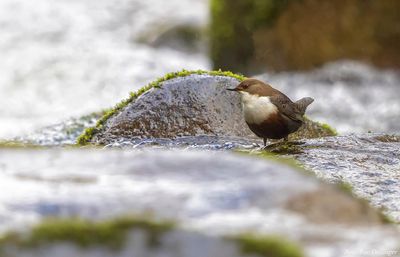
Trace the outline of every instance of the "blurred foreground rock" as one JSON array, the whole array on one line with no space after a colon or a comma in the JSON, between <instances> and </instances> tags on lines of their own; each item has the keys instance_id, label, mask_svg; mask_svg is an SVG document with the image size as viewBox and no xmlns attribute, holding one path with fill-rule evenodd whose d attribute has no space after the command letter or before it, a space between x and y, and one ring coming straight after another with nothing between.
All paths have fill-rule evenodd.
<instances>
[{"instance_id":1,"label":"blurred foreground rock","mask_svg":"<svg viewBox=\"0 0 400 257\"><path fill-rule=\"evenodd\" d=\"M124 249L110 252L106 245L91 245L82 248L75 245L74 226L70 226L55 235L63 239L48 242L41 240L34 246L25 244L19 245L20 240L14 233L0 241L0 248L7 251L8 256L51 256L56 252L63 256L129 256L163 256L216 256L246 256L237 251L239 245L220 241L223 236L239 236L250 232L255 235L277 235L300 245L305 251L307 256L344 256L350 247L356 253L368 249L380 251L394 250L398 246L400 234L392 225L386 223L380 214L366 203L335 187L325 184L293 167L282 164L274 160L221 152L217 156L208 152L167 150L162 151L92 150L0 150L0 180L2 191L0 202L0 230L16 229L25 231L26 226L40 222L46 217L78 217L96 220L124 215L143 215L157 219L173 220L177 226L162 237L158 245L147 246L143 233L132 230ZM46 229L44 233L33 233L43 239L53 230ZM67 240L61 235L67 233Z\"/></svg>"},{"instance_id":2,"label":"blurred foreground rock","mask_svg":"<svg viewBox=\"0 0 400 257\"><path fill-rule=\"evenodd\" d=\"M100 244L93 244L83 247L75 244L66 240L54 241L50 239L54 243L44 242L33 246L17 248L11 243L3 247L3 253L8 256L29 257L73 257L77 256L82 257L177 257L198 257L202 256L211 257L262 257L268 254L267 256L282 257L303 257L302 251L297 246L285 241L280 242L278 238L265 241L267 244L272 242L270 250L263 252L259 252L253 249L248 252L239 241L229 239L215 236L209 236L191 231L185 231L174 229L170 229L166 231L155 234L150 230L138 228L132 228L125 237L125 241L121 247L117 249L110 248ZM96 235L91 236L96 237Z\"/></svg>"}]
</instances>

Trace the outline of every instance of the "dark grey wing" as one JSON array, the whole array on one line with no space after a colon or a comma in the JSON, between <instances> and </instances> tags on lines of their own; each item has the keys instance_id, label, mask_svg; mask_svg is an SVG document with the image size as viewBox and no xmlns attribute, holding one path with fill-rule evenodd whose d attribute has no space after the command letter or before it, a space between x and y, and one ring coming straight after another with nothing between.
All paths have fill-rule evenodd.
<instances>
[{"instance_id":1,"label":"dark grey wing","mask_svg":"<svg viewBox=\"0 0 400 257\"><path fill-rule=\"evenodd\" d=\"M284 95L276 95L270 97L270 101L276 106L281 114L294 121L303 122L304 120L303 116L301 113L295 105L289 98Z\"/></svg>"}]
</instances>

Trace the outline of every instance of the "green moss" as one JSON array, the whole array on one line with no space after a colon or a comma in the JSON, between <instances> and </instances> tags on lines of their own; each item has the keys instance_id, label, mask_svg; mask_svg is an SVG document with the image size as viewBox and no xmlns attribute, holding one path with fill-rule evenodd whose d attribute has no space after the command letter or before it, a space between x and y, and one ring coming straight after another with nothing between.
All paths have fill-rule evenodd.
<instances>
[{"instance_id":1,"label":"green moss","mask_svg":"<svg viewBox=\"0 0 400 257\"><path fill-rule=\"evenodd\" d=\"M284 239L278 237L272 236L262 236L250 234L245 234L232 238L240 247L241 251L245 254L254 254L258 256L267 257L303 257L304 254L301 248L297 245Z\"/></svg>"},{"instance_id":2,"label":"green moss","mask_svg":"<svg viewBox=\"0 0 400 257\"><path fill-rule=\"evenodd\" d=\"M400 136L396 135L380 135L382 136L377 136L373 138L381 142L387 143L400 142Z\"/></svg>"},{"instance_id":3,"label":"green moss","mask_svg":"<svg viewBox=\"0 0 400 257\"><path fill-rule=\"evenodd\" d=\"M337 187L342 191L352 196L354 196L353 190L354 190L353 186L350 183L342 181L340 183L336 183Z\"/></svg>"},{"instance_id":4,"label":"green moss","mask_svg":"<svg viewBox=\"0 0 400 257\"><path fill-rule=\"evenodd\" d=\"M45 148L42 146L33 144L19 141L17 140L0 140L0 149L5 148L21 149L24 148Z\"/></svg>"},{"instance_id":5,"label":"green moss","mask_svg":"<svg viewBox=\"0 0 400 257\"><path fill-rule=\"evenodd\" d=\"M338 134L336 130L329 125L325 123L314 121L307 117L308 116L303 116L305 121L302 127L296 132L290 135L289 134L289 139L293 140L291 139L297 140L303 138L316 138L330 136L337 136Z\"/></svg>"},{"instance_id":6,"label":"green moss","mask_svg":"<svg viewBox=\"0 0 400 257\"><path fill-rule=\"evenodd\" d=\"M124 100L119 103L113 108L104 111L104 115L98 120L96 126L88 128L78 137L77 142L78 145L85 145L90 141L94 134L98 133L102 128L105 123L109 118L122 110L126 106L131 102L138 98L142 94L153 88L159 88L162 82L175 78L179 77L183 77L195 74L200 75L225 76L234 78L240 81L244 80L245 78L243 75L235 74L231 72L218 70L219 71L215 71L193 70L195 71L181 70L183 71L169 73L162 77L152 82L135 92L131 92L128 98Z\"/></svg>"},{"instance_id":7,"label":"green moss","mask_svg":"<svg viewBox=\"0 0 400 257\"><path fill-rule=\"evenodd\" d=\"M81 219L53 219L47 220L33 228L27 237L11 231L0 239L0 249L5 246L13 245L19 247L26 248L30 248L58 242L69 242L81 247L88 247L94 245L99 245L113 249L120 249L124 244L128 231L132 229L142 229L146 231L148 235L148 243L152 245L156 244L161 234L173 228L173 224L168 222L157 222L129 217L123 217L112 220L97 222L93 222Z\"/></svg>"},{"instance_id":8,"label":"green moss","mask_svg":"<svg viewBox=\"0 0 400 257\"><path fill-rule=\"evenodd\" d=\"M274 153L278 154L282 154L286 155L291 154L299 154L303 153L303 151L301 145L297 144L294 144L290 142L278 142L280 143L271 144L267 146L264 150Z\"/></svg>"},{"instance_id":9,"label":"green moss","mask_svg":"<svg viewBox=\"0 0 400 257\"><path fill-rule=\"evenodd\" d=\"M90 127L84 130L84 131L77 139L77 144L80 145L86 145L91 139L94 134L98 132L98 127L102 126L105 120L100 123L99 120L96 125L95 127Z\"/></svg>"},{"instance_id":10,"label":"green moss","mask_svg":"<svg viewBox=\"0 0 400 257\"><path fill-rule=\"evenodd\" d=\"M400 224L400 222L399 222L395 220L391 217L384 213L384 210L379 210L379 212L378 213L382 222L382 223L387 224Z\"/></svg>"},{"instance_id":11,"label":"green moss","mask_svg":"<svg viewBox=\"0 0 400 257\"><path fill-rule=\"evenodd\" d=\"M52 146L36 144L31 142L12 141L1 141L0 139L0 150L3 149L7 149L7 150L11 149L16 150L28 150L32 149L37 150L56 148L61 147L59 146ZM61 146L65 149L74 149L80 146L73 144L65 144Z\"/></svg>"},{"instance_id":12,"label":"green moss","mask_svg":"<svg viewBox=\"0 0 400 257\"><path fill-rule=\"evenodd\" d=\"M336 130L326 123L324 123L318 122L319 125L325 130L329 132L329 134L331 134L333 136L337 136L338 134L338 132Z\"/></svg>"}]
</instances>

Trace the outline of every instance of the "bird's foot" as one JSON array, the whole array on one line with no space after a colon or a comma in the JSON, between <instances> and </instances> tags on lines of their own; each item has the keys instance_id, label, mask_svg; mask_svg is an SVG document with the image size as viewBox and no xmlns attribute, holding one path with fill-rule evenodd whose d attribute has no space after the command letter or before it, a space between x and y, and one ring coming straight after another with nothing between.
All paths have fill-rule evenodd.
<instances>
[{"instance_id":1,"label":"bird's foot","mask_svg":"<svg viewBox=\"0 0 400 257\"><path fill-rule=\"evenodd\" d=\"M263 148L265 149L272 148L278 146L285 146L285 145L287 146L302 145L306 143L307 142L295 141L284 141L280 142L274 143L264 146Z\"/></svg>"},{"instance_id":2,"label":"bird's foot","mask_svg":"<svg viewBox=\"0 0 400 257\"><path fill-rule=\"evenodd\" d=\"M267 145L266 145L263 147L261 148L264 150L272 149L280 146L283 145L284 142L277 142L279 143L274 143Z\"/></svg>"}]
</instances>

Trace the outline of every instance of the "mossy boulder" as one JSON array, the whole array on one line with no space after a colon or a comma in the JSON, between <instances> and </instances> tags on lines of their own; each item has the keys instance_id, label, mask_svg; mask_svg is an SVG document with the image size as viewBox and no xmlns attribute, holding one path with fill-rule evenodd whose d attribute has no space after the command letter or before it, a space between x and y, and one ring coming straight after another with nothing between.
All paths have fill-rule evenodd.
<instances>
[{"instance_id":1,"label":"mossy boulder","mask_svg":"<svg viewBox=\"0 0 400 257\"><path fill-rule=\"evenodd\" d=\"M327 1L305 0L243 0L239 1L221 0L213 0L211 6L211 56L215 68L221 68L244 72L264 70L287 70L310 69L331 61L341 59L351 59L365 61L381 67L400 67L400 53L397 48L400 43L400 34L398 30L400 23L400 16L397 12L400 8L400 2L396 0L378 1L348 0Z\"/></svg>"},{"instance_id":2,"label":"mossy boulder","mask_svg":"<svg viewBox=\"0 0 400 257\"><path fill-rule=\"evenodd\" d=\"M243 119L239 95L225 90L236 86L245 77L226 72L185 71L179 73L169 74L132 94L130 98L124 101L108 112L100 119L96 126L86 130L78 139L79 144L91 143L100 144L108 144L122 139L127 140L142 138L174 138L184 136L210 135L215 136L233 136L249 138L255 138L254 134L249 130ZM307 119L305 125L296 133L292 135L292 139L309 138L334 135L335 133L332 129Z\"/></svg>"}]
</instances>

